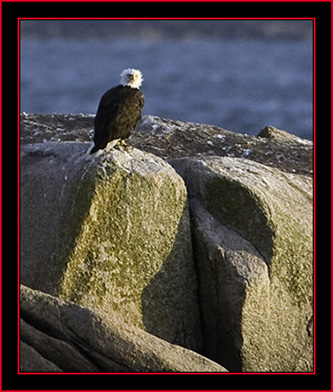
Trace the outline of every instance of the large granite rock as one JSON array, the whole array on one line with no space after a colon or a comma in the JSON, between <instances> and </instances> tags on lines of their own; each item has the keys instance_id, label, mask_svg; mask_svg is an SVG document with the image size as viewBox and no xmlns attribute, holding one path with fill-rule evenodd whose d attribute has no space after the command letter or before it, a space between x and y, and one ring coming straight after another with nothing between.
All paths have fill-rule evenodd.
<instances>
[{"instance_id":1,"label":"large granite rock","mask_svg":"<svg viewBox=\"0 0 333 392\"><path fill-rule=\"evenodd\" d=\"M21 286L21 295L20 372L27 372L173 372L226 372L226 369L214 362L192 351L179 346L171 344L148 333L134 326L123 323L115 314L106 316L105 314L62 301L57 298L38 291Z\"/></svg>"},{"instance_id":2,"label":"large granite rock","mask_svg":"<svg viewBox=\"0 0 333 392\"><path fill-rule=\"evenodd\" d=\"M91 309L106 317L119 317L121 328L141 328L173 343L200 350L201 346L199 304L204 354L232 371L287 372L309 372L313 370L312 215L312 143L270 126L264 128L257 137L239 134L208 125L188 123L145 116L130 139L130 144L141 149L114 150L93 160L85 156L88 145L83 143L58 143L62 141L89 141L92 135L93 115L24 115L21 119L22 160L21 165L22 283ZM185 180L189 199L191 222L188 216L184 184L171 167L156 156L166 159ZM29 345L25 341L22 350L42 362L35 345ZM51 360L42 365L49 369L63 369L58 361ZM193 264L199 281L198 294ZM85 366L85 357L78 360Z\"/></svg>"},{"instance_id":3,"label":"large granite rock","mask_svg":"<svg viewBox=\"0 0 333 392\"><path fill-rule=\"evenodd\" d=\"M285 172L243 159L215 157L203 159L179 159L171 162L185 180L190 199L193 232L194 254L197 265L199 281L199 299L201 307L205 354L227 367L231 371L253 371L276 372L311 371L313 366L313 338L310 331L313 315L312 212L312 178Z\"/></svg>"},{"instance_id":4,"label":"large granite rock","mask_svg":"<svg viewBox=\"0 0 333 392\"><path fill-rule=\"evenodd\" d=\"M21 282L28 286L107 314L116 312L126 322L144 329L168 341L198 350L202 347L197 296L197 282L193 264L191 238L186 189L182 179L172 167L157 157L130 147L120 151L115 149L98 157L87 156L88 143L57 142L21 146Z\"/></svg>"}]
</instances>

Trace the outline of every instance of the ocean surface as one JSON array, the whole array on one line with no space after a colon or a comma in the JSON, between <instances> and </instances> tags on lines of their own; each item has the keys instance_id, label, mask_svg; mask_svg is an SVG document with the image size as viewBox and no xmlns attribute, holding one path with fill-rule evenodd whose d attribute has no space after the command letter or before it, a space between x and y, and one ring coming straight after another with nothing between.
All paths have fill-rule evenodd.
<instances>
[{"instance_id":1,"label":"ocean surface","mask_svg":"<svg viewBox=\"0 0 333 392\"><path fill-rule=\"evenodd\" d=\"M46 39L26 38L21 40L20 51L20 110L29 113L95 113L101 96L105 91L119 83L121 70L130 67L139 68L145 77L142 88L146 101L143 113L177 120L211 124L239 133L256 134L268 124L305 138L312 139L313 125L313 57L311 40L277 41L262 40L160 39L72 39L58 38Z\"/></svg>"}]
</instances>

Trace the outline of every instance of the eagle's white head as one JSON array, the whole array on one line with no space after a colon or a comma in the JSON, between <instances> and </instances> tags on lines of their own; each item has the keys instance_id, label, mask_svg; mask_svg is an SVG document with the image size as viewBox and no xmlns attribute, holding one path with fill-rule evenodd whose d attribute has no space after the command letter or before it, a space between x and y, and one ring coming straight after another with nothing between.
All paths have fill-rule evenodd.
<instances>
[{"instance_id":1,"label":"eagle's white head","mask_svg":"<svg viewBox=\"0 0 333 392\"><path fill-rule=\"evenodd\" d=\"M141 85L143 80L143 76L141 72L141 71L138 70L133 68L129 68L124 70L123 70L121 74L120 73L121 78L120 83L121 85L139 89Z\"/></svg>"}]
</instances>

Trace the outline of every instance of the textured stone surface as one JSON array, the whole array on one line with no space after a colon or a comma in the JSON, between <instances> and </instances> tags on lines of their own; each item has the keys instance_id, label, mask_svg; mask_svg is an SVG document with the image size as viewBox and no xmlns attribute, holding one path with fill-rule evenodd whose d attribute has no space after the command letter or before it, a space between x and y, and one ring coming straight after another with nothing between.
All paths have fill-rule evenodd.
<instances>
[{"instance_id":1,"label":"textured stone surface","mask_svg":"<svg viewBox=\"0 0 333 392\"><path fill-rule=\"evenodd\" d=\"M129 142L133 146L166 159L170 158L191 157L221 156L245 158L288 172L307 175L313 175L313 144L310 140L301 139L291 134L271 126L266 127L258 133L260 137L246 135L226 130L215 126L165 119L154 116L143 116L135 132L133 132ZM93 122L94 116L81 114L77 115L67 114L21 114L21 143L32 143L46 141L88 141L92 139L93 131Z\"/></svg>"},{"instance_id":2,"label":"textured stone surface","mask_svg":"<svg viewBox=\"0 0 333 392\"><path fill-rule=\"evenodd\" d=\"M127 322L145 329L169 341L200 350L201 338L196 289L197 283L193 265L190 226L187 203L187 193L182 179L171 166L155 156L129 147L124 150L114 150L99 157L86 156L88 143L46 143L22 146L21 155L21 282L26 285L105 313L116 312Z\"/></svg>"},{"instance_id":3,"label":"textured stone surface","mask_svg":"<svg viewBox=\"0 0 333 392\"><path fill-rule=\"evenodd\" d=\"M115 315L106 315L61 300L36 290L21 286L21 321L20 368L21 372L169 372L226 372L226 369L214 362L190 350L169 343L133 326L124 323Z\"/></svg>"},{"instance_id":4,"label":"textured stone surface","mask_svg":"<svg viewBox=\"0 0 333 392\"><path fill-rule=\"evenodd\" d=\"M199 293L202 315L205 353L231 370L254 371L311 371L313 356L312 348L313 338L307 331L313 315L312 212L312 181L308 177L286 173L248 160L223 157L225 158L187 159L175 160L171 163L185 179L190 199L194 239L194 255L199 273Z\"/></svg>"},{"instance_id":5,"label":"textured stone surface","mask_svg":"<svg viewBox=\"0 0 333 392\"><path fill-rule=\"evenodd\" d=\"M122 328L141 328L167 340L197 350L201 349L200 320L203 334L203 353L232 371L285 372L309 372L313 370L312 237L312 143L270 126L263 128L257 137L239 134L204 124L196 124L145 116L128 142L142 151L129 147L104 154L94 160L84 156L89 144L81 143L50 143L46 141L91 141L93 115L22 115L21 119L22 160L21 165L21 275L23 283L92 309L103 316L119 319ZM53 336L42 336L46 329L24 320L21 330L46 344L55 356ZM47 360L48 352L37 351L25 341L22 347L48 370L58 363ZM78 367L89 369L93 364L78 356ZM166 159L185 180L187 189L171 167L156 156ZM121 371L134 368L125 361ZM190 223L185 192L189 195ZM199 282L199 296L193 265ZM45 142L41 144L23 146L33 142Z\"/></svg>"}]
</instances>

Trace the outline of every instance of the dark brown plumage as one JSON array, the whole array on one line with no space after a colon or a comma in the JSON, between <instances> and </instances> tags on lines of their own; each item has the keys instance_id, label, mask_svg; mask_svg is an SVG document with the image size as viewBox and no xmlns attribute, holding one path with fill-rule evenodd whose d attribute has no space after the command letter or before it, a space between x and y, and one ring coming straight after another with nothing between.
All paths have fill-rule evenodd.
<instances>
[{"instance_id":1,"label":"dark brown plumage","mask_svg":"<svg viewBox=\"0 0 333 392\"><path fill-rule=\"evenodd\" d=\"M94 146L90 153L94 153L101 149L104 149L110 141L117 139L127 139L130 135L131 131L135 128L142 115L142 109L144 105L144 95L139 89L128 85L119 85L110 89L101 98L95 119L94 126ZM129 78L131 75L125 75Z\"/></svg>"}]
</instances>

